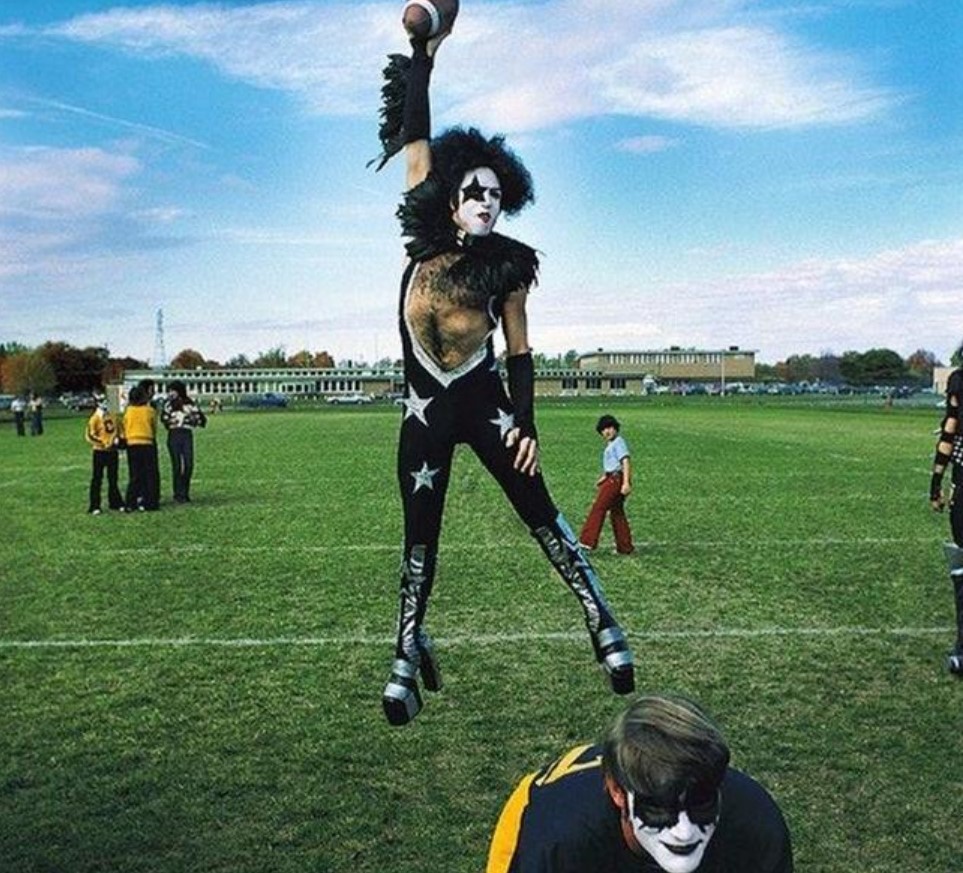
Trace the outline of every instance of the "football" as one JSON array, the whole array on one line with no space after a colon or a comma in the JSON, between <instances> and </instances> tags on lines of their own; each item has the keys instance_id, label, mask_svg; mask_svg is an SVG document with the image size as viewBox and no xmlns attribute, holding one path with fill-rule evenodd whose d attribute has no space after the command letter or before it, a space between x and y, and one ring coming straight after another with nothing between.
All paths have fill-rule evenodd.
<instances>
[{"instance_id":1,"label":"football","mask_svg":"<svg viewBox=\"0 0 963 873\"><path fill-rule=\"evenodd\" d=\"M423 39L429 39L451 30L458 12L459 4L458 0L408 0L403 7L402 22L407 32L412 38Z\"/></svg>"}]
</instances>

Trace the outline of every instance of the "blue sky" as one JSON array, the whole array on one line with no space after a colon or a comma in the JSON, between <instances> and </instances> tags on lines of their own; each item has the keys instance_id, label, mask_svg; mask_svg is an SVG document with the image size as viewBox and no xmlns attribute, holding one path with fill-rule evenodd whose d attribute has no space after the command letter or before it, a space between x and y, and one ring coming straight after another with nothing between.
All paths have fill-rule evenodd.
<instances>
[{"instance_id":1,"label":"blue sky","mask_svg":"<svg viewBox=\"0 0 963 873\"><path fill-rule=\"evenodd\" d=\"M530 301L530 340L537 351L740 345L770 364L791 354L890 347L905 355L924 347L946 360L963 336L963 7L961 0L562 0L465 1L454 33L438 54L432 90L435 128L459 122L506 134L535 177L537 202L499 228L543 252L542 278ZM395 317L402 249L393 214L403 184L400 159L375 175L365 164L376 153L380 74L385 54L406 49L397 2L147 3L3 0L0 20L0 342L106 344L113 354L153 359L156 311L163 308L167 356L189 347L219 361L283 346L287 352L329 350L337 359L372 360L399 354Z\"/></svg>"}]
</instances>

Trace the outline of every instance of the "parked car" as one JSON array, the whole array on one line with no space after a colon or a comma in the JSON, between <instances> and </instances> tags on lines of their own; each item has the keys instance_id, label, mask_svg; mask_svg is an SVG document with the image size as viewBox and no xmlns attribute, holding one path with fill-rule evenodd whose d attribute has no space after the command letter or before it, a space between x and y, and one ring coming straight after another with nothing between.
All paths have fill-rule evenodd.
<instances>
[{"instance_id":1,"label":"parked car","mask_svg":"<svg viewBox=\"0 0 963 873\"><path fill-rule=\"evenodd\" d=\"M252 408L274 407L285 408L288 404L288 400L286 396L282 394L274 392L265 392L265 393L250 395L243 395L239 401L239 405Z\"/></svg>"},{"instance_id":2,"label":"parked car","mask_svg":"<svg viewBox=\"0 0 963 873\"><path fill-rule=\"evenodd\" d=\"M62 404L67 408L73 410L91 410L97 408L97 402L92 394L78 393L62 394L59 399Z\"/></svg>"},{"instance_id":3,"label":"parked car","mask_svg":"<svg viewBox=\"0 0 963 873\"><path fill-rule=\"evenodd\" d=\"M371 397L367 395L359 393L352 393L341 395L331 395L326 398L327 403L336 405L340 404L351 405L357 405L368 404L373 402Z\"/></svg>"}]
</instances>

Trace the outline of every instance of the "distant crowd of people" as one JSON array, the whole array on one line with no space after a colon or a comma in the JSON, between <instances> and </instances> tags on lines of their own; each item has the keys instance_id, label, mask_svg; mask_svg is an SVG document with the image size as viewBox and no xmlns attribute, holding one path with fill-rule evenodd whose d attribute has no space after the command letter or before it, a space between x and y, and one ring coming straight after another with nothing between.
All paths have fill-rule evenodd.
<instances>
[{"instance_id":1,"label":"distant crowd of people","mask_svg":"<svg viewBox=\"0 0 963 873\"><path fill-rule=\"evenodd\" d=\"M130 389L123 411L114 415L104 394L95 394L97 405L87 422L85 437L92 450L92 470L89 491L88 513L98 516L102 511L103 481L107 479L108 508L122 512L157 511L160 506L161 481L157 438L160 423L165 427L172 471L173 501L180 504L191 502L190 489L194 466L194 429L206 427L207 418L196 402L188 395L185 384L178 379L168 383L166 394L158 397L154 380L145 379ZM120 452L127 455L128 479L126 491L122 494L119 485Z\"/></svg>"}]
</instances>

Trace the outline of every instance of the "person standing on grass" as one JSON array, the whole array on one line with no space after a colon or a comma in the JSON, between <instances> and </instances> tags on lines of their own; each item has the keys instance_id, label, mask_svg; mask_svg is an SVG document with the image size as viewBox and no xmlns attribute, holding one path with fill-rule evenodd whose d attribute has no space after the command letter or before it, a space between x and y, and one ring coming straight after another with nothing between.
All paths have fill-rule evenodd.
<instances>
[{"instance_id":1,"label":"person standing on grass","mask_svg":"<svg viewBox=\"0 0 963 873\"><path fill-rule=\"evenodd\" d=\"M790 834L781 811L769 793L751 777L729 766L730 751L719 729L699 706L681 697L654 695L639 698L617 717L601 744L577 746L521 781L503 808L491 841L486 873L758 873L792 873L794 868Z\"/></svg>"},{"instance_id":2,"label":"person standing on grass","mask_svg":"<svg viewBox=\"0 0 963 873\"><path fill-rule=\"evenodd\" d=\"M36 393L32 391L29 405L31 417L30 430L31 436L42 435L44 431L43 420L43 410L44 406L43 399Z\"/></svg>"},{"instance_id":3,"label":"person standing on grass","mask_svg":"<svg viewBox=\"0 0 963 873\"><path fill-rule=\"evenodd\" d=\"M168 385L168 392L162 408L161 419L167 430L167 444L172 464L173 498L176 503L190 503L190 487L194 464L194 444L193 429L206 427L206 417L200 408L188 395L185 383L180 380L173 380Z\"/></svg>"},{"instance_id":4,"label":"person standing on grass","mask_svg":"<svg viewBox=\"0 0 963 873\"><path fill-rule=\"evenodd\" d=\"M152 378L141 379L138 384L142 391L146 403L155 411L155 419L159 415L164 397L158 394L156 383ZM153 454L152 467L152 476L151 493L155 496L154 503L158 505L161 492L161 478L160 473L159 450L155 439L151 445Z\"/></svg>"},{"instance_id":5,"label":"person standing on grass","mask_svg":"<svg viewBox=\"0 0 963 873\"><path fill-rule=\"evenodd\" d=\"M597 494L582 528L579 540L581 546L589 550L597 549L601 531L606 515L609 515L618 553L624 555L632 554L634 550L631 531L624 509L625 498L630 495L632 488L632 466L628 445L620 433L620 424L614 416L606 414L600 417L596 425L596 432L606 441L602 454L602 475L596 482Z\"/></svg>"},{"instance_id":6,"label":"person standing on grass","mask_svg":"<svg viewBox=\"0 0 963 873\"><path fill-rule=\"evenodd\" d=\"M418 676L429 691L442 686L435 654L423 623L434 581L444 503L456 444L468 443L498 484L559 575L581 604L594 653L615 694L634 690L634 663L627 642L606 601L599 580L569 526L552 501L539 468L539 451L534 419L534 368L527 330L526 300L537 278L538 258L532 247L492 231L500 213L516 214L535 198L531 177L519 158L505 146L502 136L487 138L475 129L452 128L432 140L429 116L429 81L441 35L427 41L412 39L412 58L394 54L385 72L381 165L403 149L406 160L406 193L398 211L408 257L400 286L399 319L405 374L404 406L397 457L397 474L404 514L404 536L395 658L381 701L391 725L408 724L422 708ZM508 392L500 379L492 337L500 322L505 339Z\"/></svg>"},{"instance_id":7,"label":"person standing on grass","mask_svg":"<svg viewBox=\"0 0 963 873\"><path fill-rule=\"evenodd\" d=\"M954 592L956 623L956 643L947 658L947 669L958 676L963 676L963 429L960 425L960 411L963 400L963 366L951 371L947 384L945 410L935 451L930 488L930 499L933 510L942 512L948 503L950 510L949 516L952 541L943 544ZM952 464L952 488L948 502L943 492L943 478L946 468Z\"/></svg>"},{"instance_id":8,"label":"person standing on grass","mask_svg":"<svg viewBox=\"0 0 963 873\"><path fill-rule=\"evenodd\" d=\"M13 399L11 406L11 410L13 414L16 432L18 436L25 436L25 417L26 403L22 397L18 396Z\"/></svg>"},{"instance_id":9,"label":"person standing on grass","mask_svg":"<svg viewBox=\"0 0 963 873\"><path fill-rule=\"evenodd\" d=\"M127 447L129 478L126 499L127 511L151 511L159 509L159 495L156 488L158 477L156 466L157 460L156 443L157 421L156 410L148 403L148 394L140 384L130 389L128 405L123 416L123 429Z\"/></svg>"},{"instance_id":10,"label":"person standing on grass","mask_svg":"<svg viewBox=\"0 0 963 873\"><path fill-rule=\"evenodd\" d=\"M106 471L108 486L108 504L110 509L124 511L125 504L118 485L119 457L118 450L121 434L120 427L110 411L106 397L99 394L94 396L98 405L88 420L85 431L85 439L92 449L92 472L89 490L88 513L98 516L101 512L101 499L103 479Z\"/></svg>"}]
</instances>

